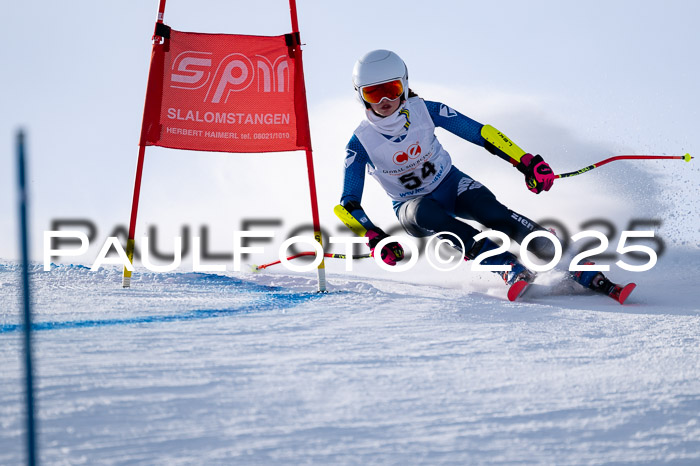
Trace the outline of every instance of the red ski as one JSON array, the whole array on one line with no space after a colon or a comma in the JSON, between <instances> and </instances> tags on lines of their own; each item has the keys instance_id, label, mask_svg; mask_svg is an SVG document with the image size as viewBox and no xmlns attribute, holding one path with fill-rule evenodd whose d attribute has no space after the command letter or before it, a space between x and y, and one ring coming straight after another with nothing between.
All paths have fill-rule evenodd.
<instances>
[{"instance_id":1,"label":"red ski","mask_svg":"<svg viewBox=\"0 0 700 466\"><path fill-rule=\"evenodd\" d=\"M595 291L609 296L621 304L623 304L636 287L636 283L630 283L623 286L610 281L605 275L599 272L593 279L589 287Z\"/></svg>"},{"instance_id":2,"label":"red ski","mask_svg":"<svg viewBox=\"0 0 700 466\"><path fill-rule=\"evenodd\" d=\"M615 284L613 290L607 295L609 296L617 301L621 304L625 304L624 303L628 297L636 287L636 283L630 283L623 286Z\"/></svg>"},{"instance_id":3,"label":"red ski","mask_svg":"<svg viewBox=\"0 0 700 466\"><path fill-rule=\"evenodd\" d=\"M599 293L609 296L613 299L623 305L629 296L636 287L636 283L630 283L626 285L619 285L609 282L608 286L604 287L594 288L593 290ZM520 280L509 286L507 294L509 301L515 301L521 298L526 293L528 289L533 287L541 290L534 294L538 296L545 295L548 287L547 285L543 285L533 284L525 280Z\"/></svg>"},{"instance_id":4,"label":"red ski","mask_svg":"<svg viewBox=\"0 0 700 466\"><path fill-rule=\"evenodd\" d=\"M527 280L519 280L512 284L508 289L507 296L510 301L515 301L524 294L525 290L527 289L530 284Z\"/></svg>"}]
</instances>

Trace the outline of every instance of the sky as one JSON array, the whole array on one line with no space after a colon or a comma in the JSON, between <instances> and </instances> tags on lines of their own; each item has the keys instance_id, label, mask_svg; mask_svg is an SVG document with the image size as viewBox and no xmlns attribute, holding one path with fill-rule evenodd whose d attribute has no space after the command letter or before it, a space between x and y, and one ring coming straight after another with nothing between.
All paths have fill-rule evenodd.
<instances>
[{"instance_id":1,"label":"sky","mask_svg":"<svg viewBox=\"0 0 700 466\"><path fill-rule=\"evenodd\" d=\"M423 97L445 103L476 120L496 126L527 151L542 154L556 172L572 171L618 153L679 155L697 153L700 94L698 87L700 38L697 33L698 1L611 1L568 2L550 1L338 2L298 0L298 10L322 225L333 235L342 228L331 212L341 193L344 147L363 114L350 83L354 61L368 51L382 47L396 51L407 63L411 87ZM5 6L0 31L2 63L0 105L0 259L17 259L15 133L19 127L26 129L29 158L32 258L41 261L43 232L57 219L87 219L97 227L97 236L83 261L90 263L108 235L128 223L157 1L75 2L11 2ZM214 247L230 253L231 233L249 218L281 219L280 235L311 221L304 154L215 154L147 148L137 238L153 226L167 251L170 239L187 227L194 235L207 225ZM554 191L535 197L523 189L521 175L481 149L442 132L437 135L452 155L456 165L491 188L506 203L537 218L560 218L577 228L583 221L607 216L628 223L630 204L637 214L650 218L670 212L662 200L658 185L680 183L690 197L697 192L698 170L654 162L641 168L629 163L556 183ZM164 22L180 31L278 35L291 31L288 1L274 0L255 2L168 0ZM374 222L387 227L395 223L389 201L372 180L367 182L363 203ZM698 211L691 206L675 235L697 234Z\"/></svg>"}]
</instances>

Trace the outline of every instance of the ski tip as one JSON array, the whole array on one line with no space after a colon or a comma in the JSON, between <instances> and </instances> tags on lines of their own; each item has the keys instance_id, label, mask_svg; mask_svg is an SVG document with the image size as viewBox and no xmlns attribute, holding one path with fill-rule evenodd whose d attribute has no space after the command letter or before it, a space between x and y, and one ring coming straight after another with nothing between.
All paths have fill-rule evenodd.
<instances>
[{"instance_id":1,"label":"ski tip","mask_svg":"<svg viewBox=\"0 0 700 466\"><path fill-rule=\"evenodd\" d=\"M618 300L621 304L623 304L636 287L636 283L631 283L626 285L621 289Z\"/></svg>"},{"instance_id":2,"label":"ski tip","mask_svg":"<svg viewBox=\"0 0 700 466\"><path fill-rule=\"evenodd\" d=\"M524 280L520 280L511 285L508 291L507 296L510 301L514 301L518 299L530 283Z\"/></svg>"}]
</instances>

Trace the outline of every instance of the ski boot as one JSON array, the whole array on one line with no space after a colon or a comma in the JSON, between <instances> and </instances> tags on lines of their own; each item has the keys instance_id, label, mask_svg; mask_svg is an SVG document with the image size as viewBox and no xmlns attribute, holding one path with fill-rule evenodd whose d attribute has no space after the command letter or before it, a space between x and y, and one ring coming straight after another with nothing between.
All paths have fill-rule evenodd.
<instances>
[{"instance_id":1,"label":"ski boot","mask_svg":"<svg viewBox=\"0 0 700 466\"><path fill-rule=\"evenodd\" d=\"M509 300L513 301L523 294L528 285L535 279L536 274L519 263L516 256L507 251L500 254L486 258L480 262L485 265L511 265L511 271L495 271L504 281L509 288L507 295ZM482 253L499 247L489 239L484 239L475 244L469 252L465 255L465 259L473 259Z\"/></svg>"},{"instance_id":2,"label":"ski boot","mask_svg":"<svg viewBox=\"0 0 700 466\"><path fill-rule=\"evenodd\" d=\"M609 296L623 305L628 297L636 287L636 283L630 283L624 286L615 283L608 279L602 272L596 271L578 271L571 274L572 279L583 286L592 290ZM583 265L594 265L594 262L587 262Z\"/></svg>"},{"instance_id":3,"label":"ski boot","mask_svg":"<svg viewBox=\"0 0 700 466\"><path fill-rule=\"evenodd\" d=\"M524 294L529 285L534 281L536 274L528 269L515 260L509 263L512 266L511 271L506 271L502 272L502 278L509 287L507 296L510 301L514 301Z\"/></svg>"},{"instance_id":4,"label":"ski boot","mask_svg":"<svg viewBox=\"0 0 700 466\"><path fill-rule=\"evenodd\" d=\"M525 281L530 283L536 278L536 273L531 271L515 260L504 262L504 265L511 265L512 267L510 271L496 272L500 274L504 281L508 285L512 285L519 281Z\"/></svg>"}]
</instances>

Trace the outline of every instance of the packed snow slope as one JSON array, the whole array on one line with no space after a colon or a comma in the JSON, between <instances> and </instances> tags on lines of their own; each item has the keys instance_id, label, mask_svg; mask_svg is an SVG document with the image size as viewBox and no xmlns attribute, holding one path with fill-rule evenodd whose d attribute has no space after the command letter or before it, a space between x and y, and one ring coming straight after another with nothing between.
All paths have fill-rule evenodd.
<instances>
[{"instance_id":1,"label":"packed snow slope","mask_svg":"<svg viewBox=\"0 0 700 466\"><path fill-rule=\"evenodd\" d=\"M153 273L138 267L130 290L121 289L121 272L111 266L92 273L85 265L62 264L45 273L39 263L32 269L39 447L44 464L602 464L700 464L700 309L697 279L700 274L699 168L691 162L635 164L623 162L557 183L553 191L536 197L525 190L520 173L505 174L496 161L470 164L468 172L486 183L507 205L536 219L552 215L571 230L600 228L610 236L610 251L615 251L620 231L653 229L662 243L648 242L658 251L659 261L650 271L634 273L612 265L608 275L617 282L639 284L625 306L555 280L561 271L540 276L551 288L514 303L506 301L504 284L494 274L470 272L466 263L453 272L436 272L423 260L404 274L380 271L371 260L359 260L348 273L342 261L327 260L329 294L316 294L315 272L295 273L276 266L262 272L191 273L185 266L173 273ZM19 464L23 458L23 387L18 265L10 260L0 260L0 464ZM385 226L393 216L387 199L368 180L365 206L374 220ZM187 214L177 199L151 205L143 219L181 221ZM338 185L325 182L321 187L321 211L328 216L337 200ZM594 161L585 147L557 165L574 169ZM274 212L298 212L299 195L291 194L274 205ZM330 174L341 161L320 157L319 173ZM181 212L155 212L166 204ZM276 259L272 251L256 263ZM287 225L309 219L289 218ZM340 226L326 218L323 225Z\"/></svg>"},{"instance_id":2,"label":"packed snow slope","mask_svg":"<svg viewBox=\"0 0 700 466\"><path fill-rule=\"evenodd\" d=\"M89 2L43 2L41 15L34 14L33 2L6 2L3 49L14 66L0 77L4 89L0 122L6 133L5 152L11 154L10 130L21 124L28 130L31 244L38 441L41 463L54 465L347 464L700 464L700 292L700 161L619 161L575 177L557 180L552 190L537 196L526 190L522 174L498 157L439 128L435 132L457 167L492 190L502 203L535 221L553 220L565 241L580 230L595 229L607 235L614 252L622 230L655 230L659 262L648 272L632 273L612 265L609 275L614 281L639 283L626 305L556 282L557 273L539 277L553 286L512 304L505 299L505 286L491 273L471 273L466 264L451 273L437 273L422 261L408 273L386 273L366 259L348 273L341 261L327 260L329 294L316 294L315 273L294 273L277 265L264 272L191 273L188 263L173 273L152 273L138 265L131 290L121 289L121 272L111 266L94 273L88 269L110 232L127 231L156 2ZM697 23L699 2L525 2L411 2L401 5L413 20L397 35L394 21L367 34L355 33L368 9L377 18L394 18L396 6L388 2L315 2L299 2L316 184L321 224L329 234L349 234L332 214L342 192L344 147L364 115L349 80L354 60L370 50L386 46L406 59L414 92L501 130L526 151L541 154L556 173L571 172L617 154L698 155ZM210 251L231 253L232 235L250 220L281 220L275 242L311 219L304 153L249 154L203 153L149 147L145 159L135 241L157 229L160 251L170 251L172 237L209 228ZM14 163L7 156L0 175L0 466L24 463L24 408ZM261 9L258 2L170 2L164 20L178 30L278 35L289 30L287 4ZM79 258L64 258L48 272L42 270L43 233L58 219L85 219L97 228L88 253ZM396 226L391 203L379 185L368 178L361 203L372 220L387 231ZM258 264L277 259L273 245L252 260Z\"/></svg>"},{"instance_id":3,"label":"packed snow slope","mask_svg":"<svg viewBox=\"0 0 700 466\"><path fill-rule=\"evenodd\" d=\"M350 273L342 261L327 260L329 294L316 294L315 272L295 273L276 265L262 273L191 273L185 265L175 273L154 273L138 267L131 289L121 289L121 272L111 266L92 273L85 265L61 264L46 272L36 263L32 270L38 437L41 461L46 464L475 464L487 463L578 464L700 464L700 308L696 277L700 276L700 240L697 189L700 173L693 164L668 166L651 162L647 172L630 164L559 184L549 196L515 195L511 180L492 176L488 185L519 211L557 214L562 223L576 225L590 218L608 218L615 227L609 250L614 252L621 230L653 228L663 243L646 243L658 251L659 261L649 272L628 272L613 264L608 275L617 282L639 284L625 306L555 280L561 271L539 276L552 287L513 304L505 299L505 287L495 274L470 272L466 264L449 273L434 271L423 258L410 272L382 272L371 260L358 260ZM19 464L24 458L19 269L15 261L1 260L0 271L0 464ZM367 207L381 224L391 216L378 214L379 199L368 195ZM609 224L588 224L610 235ZM271 252L256 263L276 259Z\"/></svg>"},{"instance_id":4,"label":"packed snow slope","mask_svg":"<svg viewBox=\"0 0 700 466\"><path fill-rule=\"evenodd\" d=\"M118 269L93 272L83 266L60 265L45 273L38 264L33 270L39 447L43 464L434 464L535 463L548 464L652 463L697 464L700 460L700 305L697 298L698 249L669 250L651 271L640 274L615 270L616 278L640 283L625 307L606 297L560 286L513 304L505 300L505 287L490 273L468 280L468 271L441 278L428 274L420 263L412 275L374 276L369 262L358 262L356 272L346 273L343 265L329 260L330 293L316 294L315 275L270 269L260 274L137 273L131 290L122 289ZM17 264L0 264L0 364L0 464L20 464L23 458L23 405Z\"/></svg>"}]
</instances>

